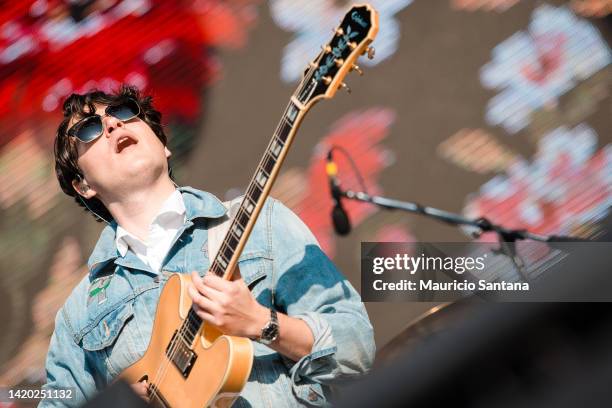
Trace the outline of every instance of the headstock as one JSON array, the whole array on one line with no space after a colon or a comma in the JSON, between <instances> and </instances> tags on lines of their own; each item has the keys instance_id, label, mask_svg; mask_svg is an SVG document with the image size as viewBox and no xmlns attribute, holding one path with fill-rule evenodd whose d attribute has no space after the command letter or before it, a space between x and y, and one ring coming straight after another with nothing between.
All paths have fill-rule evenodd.
<instances>
[{"instance_id":1,"label":"headstock","mask_svg":"<svg viewBox=\"0 0 612 408\"><path fill-rule=\"evenodd\" d=\"M356 63L357 59L362 55L367 54L368 58L372 59L374 55L374 48L369 46L377 34L378 30L378 12L368 4L354 6L346 13L338 27L333 30L334 35L330 41L322 47L322 51L306 70L301 84L296 94L297 99L305 106L310 105L322 98L331 99L339 89L350 90L343 81L347 74L352 71L356 71L363 76L363 72Z\"/></svg>"}]
</instances>

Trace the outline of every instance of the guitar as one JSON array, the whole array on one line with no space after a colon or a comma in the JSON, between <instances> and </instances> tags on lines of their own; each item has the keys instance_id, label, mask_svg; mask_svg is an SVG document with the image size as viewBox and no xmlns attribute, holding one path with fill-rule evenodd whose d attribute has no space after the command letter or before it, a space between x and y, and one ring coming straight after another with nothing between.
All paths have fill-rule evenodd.
<instances>
[{"instance_id":1,"label":"guitar","mask_svg":"<svg viewBox=\"0 0 612 408\"><path fill-rule=\"evenodd\" d=\"M212 325L205 324L192 308L192 303L187 291L190 281L188 275L174 274L168 280L160 296L149 345L143 357L123 372L119 377L131 384L146 380L149 384L148 393L152 406L200 408L207 406L221 407L230 406L247 382L253 364L253 347L250 339L225 335ZM333 98L338 89L347 88L342 81L351 70L362 72L355 63L359 56L367 53L369 58L373 57L374 49L369 46L378 32L378 13L368 4L352 7L335 30L331 40L305 70L303 78L290 100L247 189L246 193L210 268L211 272L230 281L240 255L275 180L299 126L305 115L318 100Z\"/></svg>"}]
</instances>

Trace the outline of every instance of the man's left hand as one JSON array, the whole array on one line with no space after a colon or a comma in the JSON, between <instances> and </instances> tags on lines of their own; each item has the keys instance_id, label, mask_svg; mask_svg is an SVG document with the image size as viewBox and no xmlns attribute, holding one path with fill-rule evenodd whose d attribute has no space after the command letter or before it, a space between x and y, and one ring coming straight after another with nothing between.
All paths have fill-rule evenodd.
<instances>
[{"instance_id":1,"label":"man's left hand","mask_svg":"<svg viewBox=\"0 0 612 408\"><path fill-rule=\"evenodd\" d=\"M224 334L243 337L256 338L261 334L261 330L270 319L270 314L269 310L257 302L241 277L230 282L209 272L202 279L195 270L192 274L192 283L188 290L193 302L193 308L199 317L205 321L219 328Z\"/></svg>"}]
</instances>

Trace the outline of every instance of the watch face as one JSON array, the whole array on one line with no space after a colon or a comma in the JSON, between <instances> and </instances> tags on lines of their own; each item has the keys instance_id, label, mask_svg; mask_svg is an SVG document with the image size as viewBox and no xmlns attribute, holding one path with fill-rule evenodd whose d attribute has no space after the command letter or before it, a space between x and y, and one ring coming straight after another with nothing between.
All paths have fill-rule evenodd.
<instances>
[{"instance_id":1,"label":"watch face","mask_svg":"<svg viewBox=\"0 0 612 408\"><path fill-rule=\"evenodd\" d=\"M278 325L271 322L262 330L262 340L273 341L275 340L278 334Z\"/></svg>"}]
</instances>

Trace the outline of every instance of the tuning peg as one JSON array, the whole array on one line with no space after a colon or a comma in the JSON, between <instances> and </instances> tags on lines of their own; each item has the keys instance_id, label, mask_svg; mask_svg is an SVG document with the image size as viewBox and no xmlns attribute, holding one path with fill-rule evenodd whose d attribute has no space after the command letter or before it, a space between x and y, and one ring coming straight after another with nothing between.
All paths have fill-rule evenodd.
<instances>
[{"instance_id":1,"label":"tuning peg","mask_svg":"<svg viewBox=\"0 0 612 408\"><path fill-rule=\"evenodd\" d=\"M335 59L335 63L338 68L339 68L344 64L344 60L340 58L341 59Z\"/></svg>"},{"instance_id":2,"label":"tuning peg","mask_svg":"<svg viewBox=\"0 0 612 408\"><path fill-rule=\"evenodd\" d=\"M351 50L353 50L357 47L357 43L355 42L349 42L348 45Z\"/></svg>"},{"instance_id":3,"label":"tuning peg","mask_svg":"<svg viewBox=\"0 0 612 408\"><path fill-rule=\"evenodd\" d=\"M372 46L370 46L365 49L363 53L364 54L368 53L367 54L367 58L371 60L374 58L375 54L375 48Z\"/></svg>"},{"instance_id":4,"label":"tuning peg","mask_svg":"<svg viewBox=\"0 0 612 408\"><path fill-rule=\"evenodd\" d=\"M321 47L324 52L329 53L333 50L332 49L330 45L328 44L329 45L321 46Z\"/></svg>"},{"instance_id":5,"label":"tuning peg","mask_svg":"<svg viewBox=\"0 0 612 408\"><path fill-rule=\"evenodd\" d=\"M351 91L351 88L346 85L347 84L343 82L343 83L340 84L338 88L340 90L346 90L350 95Z\"/></svg>"},{"instance_id":6,"label":"tuning peg","mask_svg":"<svg viewBox=\"0 0 612 408\"><path fill-rule=\"evenodd\" d=\"M339 28L334 30L333 28L332 31L335 35L342 36L344 34L344 30L340 27Z\"/></svg>"},{"instance_id":7,"label":"tuning peg","mask_svg":"<svg viewBox=\"0 0 612 408\"><path fill-rule=\"evenodd\" d=\"M326 76L322 78L325 85L329 85L332 81L332 80L331 76Z\"/></svg>"},{"instance_id":8,"label":"tuning peg","mask_svg":"<svg viewBox=\"0 0 612 408\"><path fill-rule=\"evenodd\" d=\"M361 77L364 73L362 69L357 65L356 64L352 64L351 69L352 72L353 70L358 72Z\"/></svg>"}]
</instances>

